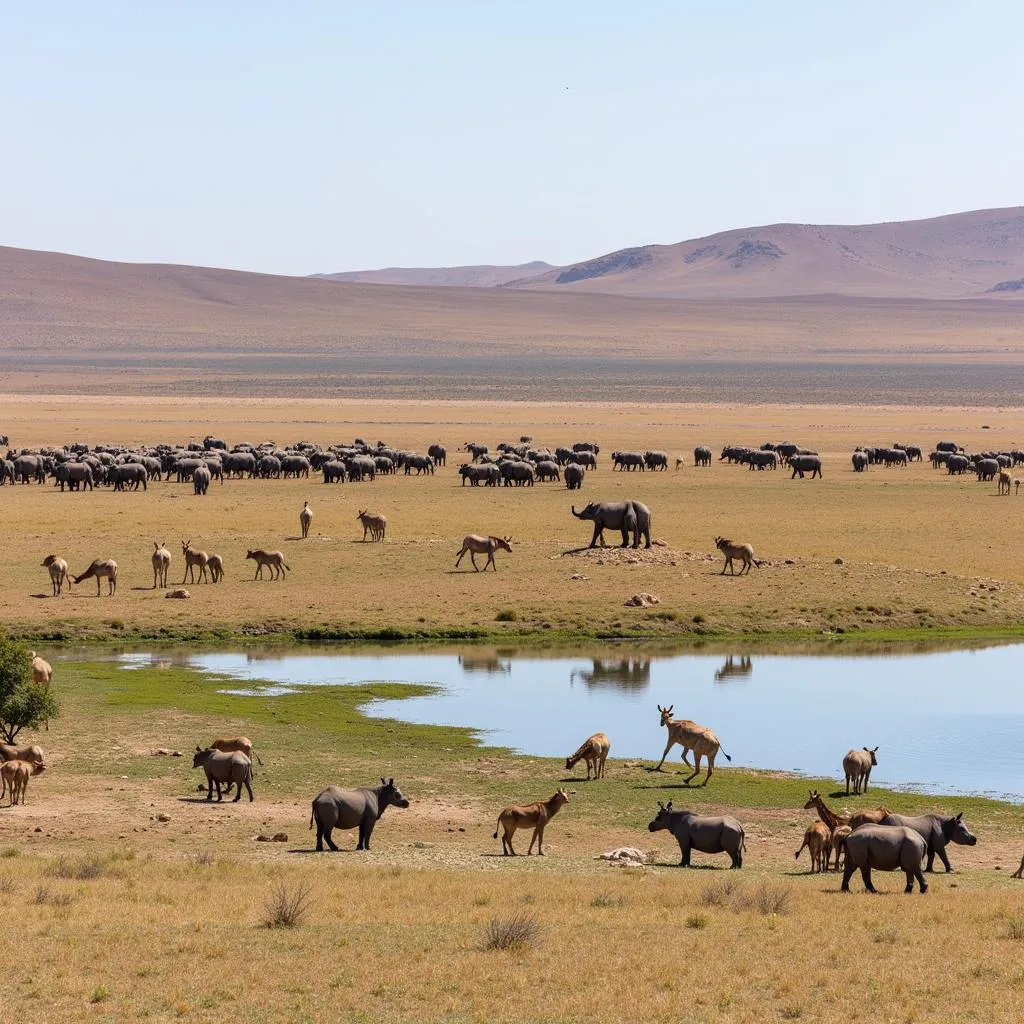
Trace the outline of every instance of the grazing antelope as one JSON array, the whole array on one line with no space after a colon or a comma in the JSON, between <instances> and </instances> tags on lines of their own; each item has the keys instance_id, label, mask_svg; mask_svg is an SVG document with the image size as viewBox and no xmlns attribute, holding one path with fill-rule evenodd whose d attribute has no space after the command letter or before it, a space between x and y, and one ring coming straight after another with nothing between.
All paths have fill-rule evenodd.
<instances>
[{"instance_id":1,"label":"grazing antelope","mask_svg":"<svg viewBox=\"0 0 1024 1024\"><path fill-rule=\"evenodd\" d=\"M166 589L168 584L167 578L171 559L170 553L164 545L154 542L154 550L151 557L154 575L153 589L160 587Z\"/></svg>"},{"instance_id":2,"label":"grazing antelope","mask_svg":"<svg viewBox=\"0 0 1024 1024\"><path fill-rule=\"evenodd\" d=\"M385 536L387 521L385 516L371 514L366 511L359 511L356 518L361 522L364 530L363 542L366 542L367 533L369 533L371 542L383 542Z\"/></svg>"},{"instance_id":3,"label":"grazing antelope","mask_svg":"<svg viewBox=\"0 0 1024 1024\"><path fill-rule=\"evenodd\" d=\"M303 540L307 538L309 529L313 516L312 510L309 506L308 501L306 501L300 513L300 525Z\"/></svg>"},{"instance_id":4,"label":"grazing antelope","mask_svg":"<svg viewBox=\"0 0 1024 1024\"><path fill-rule=\"evenodd\" d=\"M475 553L488 554L484 567L485 572L488 565L493 566L496 573L496 566L494 555L496 550L500 549L511 553L511 537L504 538L493 536L467 535L464 539L455 564L457 569L462 558L468 550L475 571L480 571L475 561Z\"/></svg>"},{"instance_id":5,"label":"grazing antelope","mask_svg":"<svg viewBox=\"0 0 1024 1024\"><path fill-rule=\"evenodd\" d=\"M744 565L739 574L749 573L752 564L760 569L760 564L754 557L753 547L748 543L737 544L726 538L716 536L715 541L716 547L726 556L722 572L723 576L728 568L731 574L736 575L732 559L740 559Z\"/></svg>"},{"instance_id":6,"label":"grazing antelope","mask_svg":"<svg viewBox=\"0 0 1024 1024\"><path fill-rule=\"evenodd\" d=\"M40 565L47 567L51 581L54 597L60 596L64 585L69 583L68 563L54 554L49 554Z\"/></svg>"},{"instance_id":7,"label":"grazing antelope","mask_svg":"<svg viewBox=\"0 0 1024 1024\"><path fill-rule=\"evenodd\" d=\"M211 553L208 558L207 567L209 571L212 582L216 583L220 582L224 574L223 559L219 554Z\"/></svg>"},{"instance_id":8,"label":"grazing antelope","mask_svg":"<svg viewBox=\"0 0 1024 1024\"><path fill-rule=\"evenodd\" d=\"M534 832L528 848L528 856L532 853L533 843L537 841L539 857L544 855L542 847L544 830L547 823L569 799L569 792L560 788L550 799L526 805L511 805L503 809L498 818L498 826L503 829L502 842L503 856L516 856L512 843L512 837L519 828L534 827ZM498 839L497 829L492 837Z\"/></svg>"},{"instance_id":9,"label":"grazing antelope","mask_svg":"<svg viewBox=\"0 0 1024 1024\"><path fill-rule=\"evenodd\" d=\"M209 558L206 552L192 549L190 545L191 541L182 540L182 549L185 560L185 573L182 584L188 581L191 574L191 583L195 583L195 569L198 565L200 572L200 581L208 581L207 568Z\"/></svg>"},{"instance_id":10,"label":"grazing antelope","mask_svg":"<svg viewBox=\"0 0 1024 1024\"><path fill-rule=\"evenodd\" d=\"M600 732L592 735L580 746L574 754L566 758L565 769L570 770L582 759L586 761L587 769L587 779L590 780L592 769L594 779L604 777L606 759L610 750L610 741L606 734Z\"/></svg>"},{"instance_id":11,"label":"grazing antelope","mask_svg":"<svg viewBox=\"0 0 1024 1024\"><path fill-rule=\"evenodd\" d=\"M112 559L98 559L93 561L87 570L82 574L74 578L73 582L77 584L86 579L95 577L97 586L97 597L100 597L100 579L105 577L108 581L108 596L113 596L116 592L116 587L118 568L116 561Z\"/></svg>"},{"instance_id":12,"label":"grazing antelope","mask_svg":"<svg viewBox=\"0 0 1024 1024\"><path fill-rule=\"evenodd\" d=\"M655 770L661 771L666 756L673 745L679 743L683 749L683 761L688 764L686 754L689 749L694 753L694 772L683 781L687 786L700 772L701 759L706 756L708 761L707 775L703 783L705 787L713 774L715 757L721 748L719 740L713 731L690 720L673 720L671 716L674 705L664 708L658 705L658 709L661 715L661 725L668 728L668 741L660 762ZM722 750L723 755L731 762L731 756Z\"/></svg>"},{"instance_id":13,"label":"grazing antelope","mask_svg":"<svg viewBox=\"0 0 1024 1024\"><path fill-rule=\"evenodd\" d=\"M827 826L821 821L816 821L806 829L802 844L795 854L795 859L799 859L800 854L805 846L809 849L811 860L811 873L827 870L827 862L832 836Z\"/></svg>"},{"instance_id":14,"label":"grazing antelope","mask_svg":"<svg viewBox=\"0 0 1024 1024\"><path fill-rule=\"evenodd\" d=\"M290 567L285 564L283 553L279 551L269 552L263 549L247 550L246 559L256 560L257 568L254 579L261 579L264 565L270 567L272 574L271 579L279 579L284 577L285 570L290 571Z\"/></svg>"}]
</instances>

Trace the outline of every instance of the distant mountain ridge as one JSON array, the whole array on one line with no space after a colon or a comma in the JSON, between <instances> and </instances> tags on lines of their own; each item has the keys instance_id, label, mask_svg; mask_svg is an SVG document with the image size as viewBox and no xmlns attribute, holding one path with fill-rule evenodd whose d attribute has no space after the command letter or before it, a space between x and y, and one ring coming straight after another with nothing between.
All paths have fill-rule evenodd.
<instances>
[{"instance_id":1,"label":"distant mountain ridge","mask_svg":"<svg viewBox=\"0 0 1024 1024\"><path fill-rule=\"evenodd\" d=\"M319 274L313 276L322 279L355 283L444 287L498 287L517 280L541 275L557 268L541 260L518 265L508 266L487 265L434 268L406 268L396 267L374 270Z\"/></svg>"},{"instance_id":2,"label":"distant mountain ridge","mask_svg":"<svg viewBox=\"0 0 1024 1024\"><path fill-rule=\"evenodd\" d=\"M379 283L591 292L626 296L695 299L750 299L826 295L879 298L946 299L986 296L1011 299L1024 296L1024 207L963 212L929 219L861 225L822 225L783 223L731 230L676 243L625 248L560 268L538 263L512 267L469 267L358 272L324 276L330 279Z\"/></svg>"}]
</instances>

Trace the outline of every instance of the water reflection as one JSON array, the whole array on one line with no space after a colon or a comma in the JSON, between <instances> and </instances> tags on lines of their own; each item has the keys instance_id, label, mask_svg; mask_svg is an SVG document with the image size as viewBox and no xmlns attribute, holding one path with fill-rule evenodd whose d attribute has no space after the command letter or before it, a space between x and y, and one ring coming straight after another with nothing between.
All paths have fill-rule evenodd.
<instances>
[{"instance_id":1,"label":"water reflection","mask_svg":"<svg viewBox=\"0 0 1024 1024\"><path fill-rule=\"evenodd\" d=\"M608 687L635 690L646 689L650 683L651 659L641 654L613 659L607 658L592 658L592 669L574 668L570 675L570 681L582 680L587 687Z\"/></svg>"},{"instance_id":2,"label":"water reflection","mask_svg":"<svg viewBox=\"0 0 1024 1024\"><path fill-rule=\"evenodd\" d=\"M752 673L752 661L750 657L745 655L737 657L729 655L722 666L715 671L714 678L716 682L724 682L736 678L749 677Z\"/></svg>"},{"instance_id":3,"label":"water reflection","mask_svg":"<svg viewBox=\"0 0 1024 1024\"><path fill-rule=\"evenodd\" d=\"M478 673L507 675L511 670L511 659L499 657L497 652L490 652L468 653L459 655L459 664L465 673Z\"/></svg>"}]
</instances>

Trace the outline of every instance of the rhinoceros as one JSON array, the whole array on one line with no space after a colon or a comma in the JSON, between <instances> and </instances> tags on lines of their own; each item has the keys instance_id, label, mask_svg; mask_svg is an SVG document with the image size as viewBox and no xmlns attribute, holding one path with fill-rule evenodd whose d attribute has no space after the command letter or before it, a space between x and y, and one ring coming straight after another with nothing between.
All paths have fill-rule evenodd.
<instances>
[{"instance_id":1,"label":"rhinoceros","mask_svg":"<svg viewBox=\"0 0 1024 1024\"><path fill-rule=\"evenodd\" d=\"M851 833L844 841L846 857L841 891L849 892L849 881L854 871L859 868L867 891L875 893L871 878L871 868L887 871L904 870L907 881L905 892L912 893L914 878L918 881L921 893L925 893L928 887L922 872L922 864L926 851L926 841L914 830L904 826L862 825Z\"/></svg>"},{"instance_id":2,"label":"rhinoceros","mask_svg":"<svg viewBox=\"0 0 1024 1024\"><path fill-rule=\"evenodd\" d=\"M359 827L357 850L369 850L371 834L377 821L389 805L405 808L409 807L409 801L394 784L393 778L387 780L381 779L382 786L370 788L344 789L329 785L313 799L310 828L316 823L317 831L316 851L323 852L323 842L333 851L339 850L330 837L334 828L349 829Z\"/></svg>"},{"instance_id":3,"label":"rhinoceros","mask_svg":"<svg viewBox=\"0 0 1024 1024\"><path fill-rule=\"evenodd\" d=\"M210 748L201 749L197 746L193 764L194 768L202 766L206 774L208 785L207 800L212 800L214 782L217 787L217 800L222 801L221 783L227 783L229 792L232 784L237 785L237 792L233 802L240 800L243 784L248 792L250 803L254 798L251 782L252 776L252 762L246 755L238 751L224 752Z\"/></svg>"},{"instance_id":4,"label":"rhinoceros","mask_svg":"<svg viewBox=\"0 0 1024 1024\"><path fill-rule=\"evenodd\" d=\"M744 830L738 820L731 816L713 817L701 816L690 810L673 810L671 801L666 805L659 802L659 812L648 827L650 832L667 829L675 836L680 847L681 855L680 866L689 867L692 848L704 853L715 853L728 852L731 858L731 868L741 868L745 842Z\"/></svg>"},{"instance_id":5,"label":"rhinoceros","mask_svg":"<svg viewBox=\"0 0 1024 1024\"><path fill-rule=\"evenodd\" d=\"M903 826L914 830L926 841L927 857L926 872L932 872L935 855L941 859L947 873L952 870L945 848L948 842L971 846L977 844L977 839L968 829L962 821L962 814L946 817L935 814L926 814L914 817L890 814L879 823L885 826Z\"/></svg>"}]
</instances>

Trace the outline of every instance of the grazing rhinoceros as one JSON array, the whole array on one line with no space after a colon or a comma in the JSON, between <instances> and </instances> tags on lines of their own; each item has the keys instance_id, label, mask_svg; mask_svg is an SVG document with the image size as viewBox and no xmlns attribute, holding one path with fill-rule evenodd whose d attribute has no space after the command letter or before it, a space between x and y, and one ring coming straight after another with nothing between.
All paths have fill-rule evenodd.
<instances>
[{"instance_id":1,"label":"grazing rhinoceros","mask_svg":"<svg viewBox=\"0 0 1024 1024\"><path fill-rule=\"evenodd\" d=\"M605 546L603 532L605 528L622 531L622 548L629 546L632 534L632 548L638 548L641 536L645 538L645 547L651 548L651 513L647 506L635 500L615 502L591 502L578 514L572 506L572 515L578 519L589 520L594 523L594 531L589 547L594 548L600 540L601 547Z\"/></svg>"},{"instance_id":2,"label":"grazing rhinoceros","mask_svg":"<svg viewBox=\"0 0 1024 1024\"><path fill-rule=\"evenodd\" d=\"M692 848L704 853L728 852L732 860L731 868L741 868L743 852L745 848L744 831L738 820L731 816L713 817L701 816L690 810L673 810L671 801L666 805L659 802L659 812L648 827L650 832L667 829L675 836L680 847L681 855L680 867L689 867Z\"/></svg>"},{"instance_id":3,"label":"grazing rhinoceros","mask_svg":"<svg viewBox=\"0 0 1024 1024\"><path fill-rule=\"evenodd\" d=\"M915 830L903 826L863 825L851 833L844 841L846 859L841 890L848 893L850 879L854 871L859 868L867 891L875 893L871 878L871 868L887 871L904 870L907 881L905 893L912 893L914 878L918 881L921 893L925 893L928 887L922 872L922 864L926 851L926 842Z\"/></svg>"},{"instance_id":4,"label":"grazing rhinoceros","mask_svg":"<svg viewBox=\"0 0 1024 1024\"><path fill-rule=\"evenodd\" d=\"M206 774L208 785L207 800L212 800L214 783L217 787L217 800L222 801L221 783L227 784L229 791L232 784L237 785L237 792L233 802L240 800L243 784L248 792L250 803L254 798L251 782L252 778L252 762L246 755L238 751L224 752L210 748L201 749L197 746L192 768L203 766Z\"/></svg>"},{"instance_id":5,"label":"grazing rhinoceros","mask_svg":"<svg viewBox=\"0 0 1024 1024\"><path fill-rule=\"evenodd\" d=\"M926 872L932 872L935 855L941 859L947 873L952 870L945 848L948 842L971 846L977 844L977 839L962 822L962 814L946 817L935 814L928 814L912 817L890 814L880 821L883 826L904 826L917 832L925 841L927 849L927 857Z\"/></svg>"},{"instance_id":6,"label":"grazing rhinoceros","mask_svg":"<svg viewBox=\"0 0 1024 1024\"><path fill-rule=\"evenodd\" d=\"M317 832L316 850L322 853L324 841L333 852L339 850L330 837L334 828L348 829L359 827L357 850L369 850L371 834L377 821L389 805L405 808L409 807L409 802L394 784L393 778L387 780L381 779L382 786L371 788L343 789L329 785L313 799L310 829L316 822Z\"/></svg>"}]
</instances>

